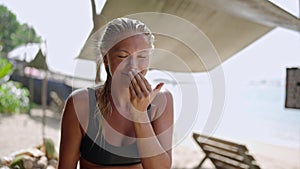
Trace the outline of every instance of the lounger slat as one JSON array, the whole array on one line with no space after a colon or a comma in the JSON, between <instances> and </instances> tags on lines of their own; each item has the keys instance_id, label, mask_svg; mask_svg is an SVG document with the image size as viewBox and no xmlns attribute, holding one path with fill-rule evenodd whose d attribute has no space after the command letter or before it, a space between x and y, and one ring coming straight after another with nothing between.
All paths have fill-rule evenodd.
<instances>
[{"instance_id":1,"label":"lounger slat","mask_svg":"<svg viewBox=\"0 0 300 169\"><path fill-rule=\"evenodd\" d=\"M208 157L210 158L212 162L216 165L217 169L225 168L228 169L247 169L248 165L242 164L239 163L235 161L231 161L231 160L225 157L216 155L216 154L211 153Z\"/></svg>"},{"instance_id":2,"label":"lounger slat","mask_svg":"<svg viewBox=\"0 0 300 169\"><path fill-rule=\"evenodd\" d=\"M219 155L222 156L226 157L239 162L242 163L248 164L252 163L252 162L254 159L251 155L245 154L232 153L233 152L224 151L223 149L219 149L214 147L209 147L211 146L204 145L203 148L204 151L208 153L214 153Z\"/></svg>"},{"instance_id":3,"label":"lounger slat","mask_svg":"<svg viewBox=\"0 0 300 169\"><path fill-rule=\"evenodd\" d=\"M204 143L226 149L238 152L239 153L248 152L248 150L245 145L238 144L231 142L207 136L203 135L196 134L193 136L195 140L200 143Z\"/></svg>"},{"instance_id":4,"label":"lounger slat","mask_svg":"<svg viewBox=\"0 0 300 169\"><path fill-rule=\"evenodd\" d=\"M219 145L208 144L205 142L199 143L200 145L200 146L209 148L213 148L217 150L229 152L232 154L235 154L245 156L249 153L244 151L243 152L237 148L236 149L230 148L224 146L224 147L219 146Z\"/></svg>"},{"instance_id":5,"label":"lounger slat","mask_svg":"<svg viewBox=\"0 0 300 169\"><path fill-rule=\"evenodd\" d=\"M205 157L199 164L196 168L200 168L206 159L210 159L217 169L259 169L261 168L257 165L255 160L253 156L249 154L247 147L244 145L217 138L199 134L197 133L193 133L193 137L195 141L204 152L206 154Z\"/></svg>"}]
</instances>

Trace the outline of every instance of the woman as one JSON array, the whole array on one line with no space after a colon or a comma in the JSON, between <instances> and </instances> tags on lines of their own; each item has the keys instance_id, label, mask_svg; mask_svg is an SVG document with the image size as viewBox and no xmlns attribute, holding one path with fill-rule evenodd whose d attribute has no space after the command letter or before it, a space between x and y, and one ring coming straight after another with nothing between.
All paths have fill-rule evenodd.
<instances>
[{"instance_id":1,"label":"woman","mask_svg":"<svg viewBox=\"0 0 300 169\"><path fill-rule=\"evenodd\" d=\"M99 169L112 169L116 168L133 169L156 169L171 168L172 161L173 107L173 102L172 95L167 91L160 91L164 83L160 83L153 89L145 77L149 63L149 58L154 47L154 37L145 24L137 20L125 18L118 18L111 21L107 26L100 41L100 50L107 74L107 79L104 85L91 88L78 90L71 94L66 102L62 118L60 150L58 169L75 169L79 160L80 168Z\"/></svg>"}]
</instances>

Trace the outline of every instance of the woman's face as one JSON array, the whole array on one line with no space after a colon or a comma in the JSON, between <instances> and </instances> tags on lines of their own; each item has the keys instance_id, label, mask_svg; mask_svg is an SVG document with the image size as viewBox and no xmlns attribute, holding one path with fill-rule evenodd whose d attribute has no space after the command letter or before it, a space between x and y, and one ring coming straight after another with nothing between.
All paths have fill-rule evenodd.
<instances>
[{"instance_id":1,"label":"woman's face","mask_svg":"<svg viewBox=\"0 0 300 169\"><path fill-rule=\"evenodd\" d=\"M149 64L149 57L151 49L146 35L142 34L138 35L135 35L127 38L121 41L111 48L108 53L104 57L104 64L109 67L110 72L113 77L118 79L121 80L128 79L129 75L129 71L133 70L137 72L140 72L145 75L147 71Z\"/></svg>"}]
</instances>

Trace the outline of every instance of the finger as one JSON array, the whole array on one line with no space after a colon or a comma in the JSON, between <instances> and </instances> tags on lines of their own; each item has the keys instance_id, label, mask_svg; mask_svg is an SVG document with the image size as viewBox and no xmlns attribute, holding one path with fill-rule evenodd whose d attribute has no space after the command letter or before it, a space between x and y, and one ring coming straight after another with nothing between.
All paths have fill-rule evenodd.
<instances>
[{"instance_id":1,"label":"finger","mask_svg":"<svg viewBox=\"0 0 300 169\"><path fill-rule=\"evenodd\" d=\"M164 84L163 82L162 82L158 84L153 90L157 92L159 92Z\"/></svg>"},{"instance_id":2,"label":"finger","mask_svg":"<svg viewBox=\"0 0 300 169\"><path fill-rule=\"evenodd\" d=\"M134 92L136 91L134 90L132 85L130 83L129 89L131 97L132 98L136 98L137 96L138 95Z\"/></svg>"},{"instance_id":3,"label":"finger","mask_svg":"<svg viewBox=\"0 0 300 169\"><path fill-rule=\"evenodd\" d=\"M143 93L148 91L147 90L147 89L145 85L143 80L142 79L140 75L140 73L138 73L133 77L135 78L137 83L139 87Z\"/></svg>"},{"instance_id":4,"label":"finger","mask_svg":"<svg viewBox=\"0 0 300 169\"><path fill-rule=\"evenodd\" d=\"M151 94L151 102L153 100L160 91L164 84L164 82L163 84L162 82L158 84L153 90Z\"/></svg>"},{"instance_id":5,"label":"finger","mask_svg":"<svg viewBox=\"0 0 300 169\"><path fill-rule=\"evenodd\" d=\"M143 95L141 90L135 77L132 72L129 72L131 79L131 83L130 83L135 92L138 97L142 97Z\"/></svg>"},{"instance_id":6,"label":"finger","mask_svg":"<svg viewBox=\"0 0 300 169\"><path fill-rule=\"evenodd\" d=\"M150 85L150 90L147 86L147 83L149 86L149 84L142 74L140 73L139 73L135 76L137 76L136 78L141 89L144 95L144 96L148 97L150 92L152 91L151 87Z\"/></svg>"},{"instance_id":7,"label":"finger","mask_svg":"<svg viewBox=\"0 0 300 169\"><path fill-rule=\"evenodd\" d=\"M150 92L149 90L148 92L148 90L145 83L144 84L144 80L141 78L143 78L141 74L142 73L140 73L136 71L134 72L132 72L134 77L133 83L134 82L136 81L137 83L136 87L140 90L138 91L142 91L141 92L140 94L146 96L144 97L148 97Z\"/></svg>"},{"instance_id":8,"label":"finger","mask_svg":"<svg viewBox=\"0 0 300 169\"><path fill-rule=\"evenodd\" d=\"M148 81L141 72L140 74L139 74L144 83L144 85L145 85L148 92L151 92L152 90L151 86Z\"/></svg>"}]
</instances>

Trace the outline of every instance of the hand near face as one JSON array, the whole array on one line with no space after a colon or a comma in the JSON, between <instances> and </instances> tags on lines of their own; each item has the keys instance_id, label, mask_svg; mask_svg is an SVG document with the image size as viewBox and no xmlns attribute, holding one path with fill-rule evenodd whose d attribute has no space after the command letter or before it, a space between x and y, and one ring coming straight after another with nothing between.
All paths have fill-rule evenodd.
<instances>
[{"instance_id":1,"label":"hand near face","mask_svg":"<svg viewBox=\"0 0 300 169\"><path fill-rule=\"evenodd\" d=\"M151 87L151 86L144 76L141 72L134 71L130 71L129 74L131 81L129 86L130 96L130 101L134 109L139 112L146 112L148 106L160 91L163 85L163 83L159 83L153 90Z\"/></svg>"}]
</instances>

